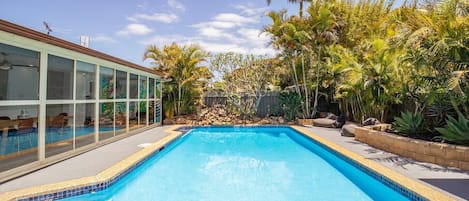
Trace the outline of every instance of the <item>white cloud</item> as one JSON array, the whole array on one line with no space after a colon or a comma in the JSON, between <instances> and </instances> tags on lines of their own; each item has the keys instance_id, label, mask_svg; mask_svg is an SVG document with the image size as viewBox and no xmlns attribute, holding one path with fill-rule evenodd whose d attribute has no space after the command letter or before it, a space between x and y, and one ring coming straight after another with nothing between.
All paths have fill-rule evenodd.
<instances>
[{"instance_id":1,"label":"white cloud","mask_svg":"<svg viewBox=\"0 0 469 201\"><path fill-rule=\"evenodd\" d=\"M232 22L213 21L211 21L209 22L205 22L199 23L192 25L191 26L191 27L198 28L202 28L211 27L221 29L228 29L233 28L237 26L238 25Z\"/></svg>"},{"instance_id":2,"label":"white cloud","mask_svg":"<svg viewBox=\"0 0 469 201\"><path fill-rule=\"evenodd\" d=\"M186 9L184 5L176 0L168 0L168 5L172 8L176 10L184 12Z\"/></svg>"},{"instance_id":3,"label":"white cloud","mask_svg":"<svg viewBox=\"0 0 469 201\"><path fill-rule=\"evenodd\" d=\"M172 13L155 13L151 15L145 14L136 14L130 17L127 17L127 20L137 22L140 20L144 20L157 21L165 23L172 23L178 21L178 17L176 14Z\"/></svg>"},{"instance_id":4,"label":"white cloud","mask_svg":"<svg viewBox=\"0 0 469 201\"><path fill-rule=\"evenodd\" d=\"M128 25L123 29L117 32L117 35L125 36L126 35L145 35L153 31L153 30L147 27L146 25L142 24L133 23Z\"/></svg>"},{"instance_id":5,"label":"white cloud","mask_svg":"<svg viewBox=\"0 0 469 201\"><path fill-rule=\"evenodd\" d=\"M261 28L256 28L259 24L259 17L250 15L259 14L262 9L253 10L246 6L238 6L238 10L245 9L239 12L241 12L245 14L227 13L220 13L213 16L211 20L190 25L197 33L193 35L156 35L151 38L141 41L142 44L147 45L153 44L159 47L170 44L174 42L183 45L197 44L205 50L214 54L219 53L232 52L244 54L267 55L275 55L276 51L272 48L267 46L270 39L267 33L262 33Z\"/></svg>"},{"instance_id":6,"label":"white cloud","mask_svg":"<svg viewBox=\"0 0 469 201\"><path fill-rule=\"evenodd\" d=\"M159 47L166 45L168 45L174 42L180 44L184 45L192 43L198 39L194 37L188 37L181 35L175 34L177 35L156 35L150 38L140 41L140 43L146 46L149 45L155 45Z\"/></svg>"},{"instance_id":7,"label":"white cloud","mask_svg":"<svg viewBox=\"0 0 469 201\"><path fill-rule=\"evenodd\" d=\"M96 42L111 43L116 43L118 42L114 39L112 37L101 34L98 34L98 35L90 37L90 39L92 42Z\"/></svg>"},{"instance_id":8,"label":"white cloud","mask_svg":"<svg viewBox=\"0 0 469 201\"><path fill-rule=\"evenodd\" d=\"M247 4L248 5L244 5L240 4L241 5L232 5L232 7L236 9L241 11L241 15L242 14L249 16L264 15L265 13L268 9L268 7L263 7L255 8L251 5Z\"/></svg>"},{"instance_id":9,"label":"white cloud","mask_svg":"<svg viewBox=\"0 0 469 201\"><path fill-rule=\"evenodd\" d=\"M252 18L246 17L233 13L221 13L219 14L213 18L214 20L215 21L230 22L240 25L259 22L257 20Z\"/></svg>"}]
</instances>

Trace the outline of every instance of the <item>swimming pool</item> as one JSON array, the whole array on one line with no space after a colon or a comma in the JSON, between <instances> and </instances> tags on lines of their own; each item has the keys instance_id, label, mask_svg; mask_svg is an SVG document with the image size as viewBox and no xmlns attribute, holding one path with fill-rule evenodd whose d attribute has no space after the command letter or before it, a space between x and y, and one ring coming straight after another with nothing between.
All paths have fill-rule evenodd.
<instances>
[{"instance_id":1,"label":"swimming pool","mask_svg":"<svg viewBox=\"0 0 469 201\"><path fill-rule=\"evenodd\" d=\"M410 200L378 180L326 149L321 145L288 127L244 127L242 128L196 128L172 143L159 153L154 155L127 175L105 190L65 199L66 200L215 200L292 200L296 201L305 200Z\"/></svg>"}]
</instances>

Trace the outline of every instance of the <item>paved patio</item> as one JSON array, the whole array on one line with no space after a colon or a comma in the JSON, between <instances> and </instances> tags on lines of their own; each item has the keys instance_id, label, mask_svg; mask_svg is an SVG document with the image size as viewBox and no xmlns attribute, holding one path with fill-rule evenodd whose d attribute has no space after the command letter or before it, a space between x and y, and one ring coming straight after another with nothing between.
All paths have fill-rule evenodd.
<instances>
[{"instance_id":1,"label":"paved patio","mask_svg":"<svg viewBox=\"0 0 469 201\"><path fill-rule=\"evenodd\" d=\"M0 193L44 184L54 183L62 181L95 175L111 166L141 149L138 145L145 143L151 143L160 139L166 135L165 130L171 126L164 126L152 129L115 142L77 156L53 165L0 185ZM469 172L451 168L447 168L432 164L419 162L382 151L356 141L352 138L342 137L337 129L333 129L314 127L307 127L310 131L371 160L373 160L402 174L433 186L455 195L457 199L464 200L469 200L469 191L466 190L469 185Z\"/></svg>"}]
</instances>

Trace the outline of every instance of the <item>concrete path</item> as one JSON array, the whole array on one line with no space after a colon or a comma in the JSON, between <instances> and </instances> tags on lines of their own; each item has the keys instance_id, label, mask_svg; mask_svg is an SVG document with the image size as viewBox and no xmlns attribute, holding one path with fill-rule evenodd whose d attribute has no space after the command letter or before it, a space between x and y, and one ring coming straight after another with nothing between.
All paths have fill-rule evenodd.
<instances>
[{"instance_id":1,"label":"concrete path","mask_svg":"<svg viewBox=\"0 0 469 201\"><path fill-rule=\"evenodd\" d=\"M24 176L0 185L0 193L38 185L53 183L73 179L95 175L116 163L141 149L138 145L145 143L153 143L168 134L163 131L170 126L164 126L152 129L112 143L69 159ZM469 185L469 172L451 168L447 168L432 164L419 162L382 151L356 141L352 138L340 136L338 129L334 129L314 127L308 127L309 130L318 135L354 152L379 163L402 174L419 181L424 182L457 196L461 200L469 200L469 191L467 190Z\"/></svg>"},{"instance_id":2,"label":"concrete path","mask_svg":"<svg viewBox=\"0 0 469 201\"><path fill-rule=\"evenodd\" d=\"M143 148L137 146L144 143L154 143L168 134L163 131L169 128L169 125L148 130L120 140L103 146L98 148L74 157L55 164L11 181L1 184L0 185L0 193L34 186L59 182L74 179L96 175L102 171L110 167L114 164L122 160Z\"/></svg>"}]
</instances>

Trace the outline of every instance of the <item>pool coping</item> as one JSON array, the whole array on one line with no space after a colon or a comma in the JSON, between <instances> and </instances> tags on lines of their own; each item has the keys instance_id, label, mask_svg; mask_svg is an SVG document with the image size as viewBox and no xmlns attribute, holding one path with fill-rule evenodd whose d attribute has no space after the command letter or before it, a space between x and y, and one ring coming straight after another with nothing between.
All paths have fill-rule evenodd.
<instances>
[{"instance_id":1,"label":"pool coping","mask_svg":"<svg viewBox=\"0 0 469 201\"><path fill-rule=\"evenodd\" d=\"M394 183L403 187L424 198L429 200L442 201L452 201L456 200L456 199L427 185L405 176L399 173L362 156L358 154L344 148L343 147L315 134L311 131L304 127L298 126L290 126L290 127L323 145L336 152L353 161L359 165L361 165L370 170L384 177Z\"/></svg>"},{"instance_id":2,"label":"pool coping","mask_svg":"<svg viewBox=\"0 0 469 201\"><path fill-rule=\"evenodd\" d=\"M193 128L202 126L176 125L164 130L168 135L115 164L94 176L85 177L61 182L31 187L3 193L0 194L0 200L47 200L60 199L86 193L99 191L105 189L113 184L151 156L161 150L168 144L182 136L186 132L180 131L183 128ZM384 177L388 180L416 194L429 200L457 200L429 186L402 175L397 172L344 148L328 140L317 135L301 126L287 125L276 126L291 128L301 133L329 149L338 153L355 163ZM239 126L240 127L256 127L262 125L250 125L248 126ZM231 127L239 127L237 126L230 126Z\"/></svg>"},{"instance_id":3,"label":"pool coping","mask_svg":"<svg viewBox=\"0 0 469 201\"><path fill-rule=\"evenodd\" d=\"M94 176L79 178L56 183L42 185L6 192L0 194L0 200L10 201L17 200L49 200L60 199L89 192L99 191L108 187L128 173L150 156L159 151L165 146L182 135L183 133L177 130L184 125L176 125L164 130L168 135L146 147L145 147L126 158L108 168Z\"/></svg>"}]
</instances>

